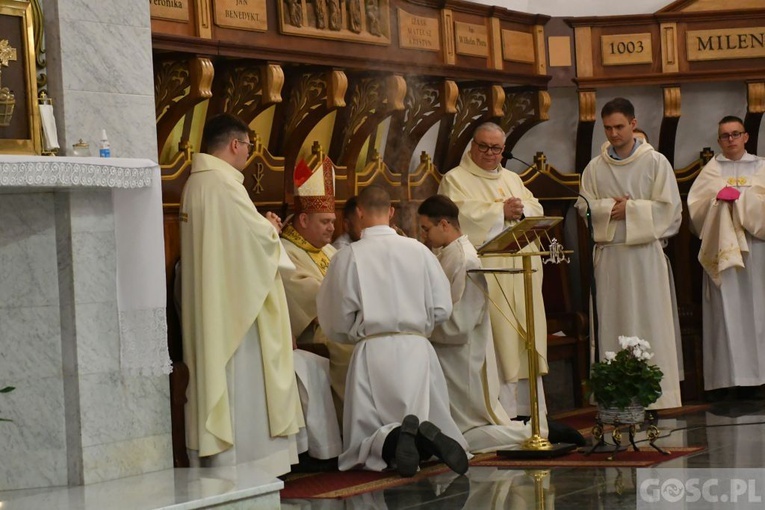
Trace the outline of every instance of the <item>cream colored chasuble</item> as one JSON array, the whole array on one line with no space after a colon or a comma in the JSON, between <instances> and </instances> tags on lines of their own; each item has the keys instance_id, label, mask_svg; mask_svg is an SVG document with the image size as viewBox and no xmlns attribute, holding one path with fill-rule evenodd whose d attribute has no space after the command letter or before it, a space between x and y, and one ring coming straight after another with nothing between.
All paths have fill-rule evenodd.
<instances>
[{"instance_id":1,"label":"cream colored chasuble","mask_svg":"<svg viewBox=\"0 0 765 510\"><path fill-rule=\"evenodd\" d=\"M282 243L289 257L295 266L294 270L282 271L282 276L285 286L289 308L291 328L299 343L314 342L324 343L325 337L316 338L313 334L304 334L306 329L317 318L316 303L316 296L329 264L330 259L336 252L335 248L329 244L320 249L313 247L290 224L282 231Z\"/></svg>"},{"instance_id":2,"label":"cream colored chasuble","mask_svg":"<svg viewBox=\"0 0 765 510\"><path fill-rule=\"evenodd\" d=\"M258 213L242 184L243 174L217 157L200 153L194 155L191 173L183 192L181 210L183 338L184 355L190 374L186 410L187 446L205 457L225 451L234 444L226 376L227 365L250 329L257 328L259 339L271 437L296 434L303 421L293 367L290 326L284 290L278 268L282 246L272 224Z\"/></svg>"}]
</instances>

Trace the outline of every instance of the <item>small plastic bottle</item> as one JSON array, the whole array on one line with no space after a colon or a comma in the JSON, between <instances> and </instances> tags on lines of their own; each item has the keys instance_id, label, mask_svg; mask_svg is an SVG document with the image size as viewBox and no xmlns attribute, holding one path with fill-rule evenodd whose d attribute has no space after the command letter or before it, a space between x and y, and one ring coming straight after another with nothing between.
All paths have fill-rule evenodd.
<instances>
[{"instance_id":1,"label":"small plastic bottle","mask_svg":"<svg viewBox=\"0 0 765 510\"><path fill-rule=\"evenodd\" d=\"M102 129L101 136L99 143L99 157L111 157L110 147L110 143L107 136L105 129Z\"/></svg>"}]
</instances>

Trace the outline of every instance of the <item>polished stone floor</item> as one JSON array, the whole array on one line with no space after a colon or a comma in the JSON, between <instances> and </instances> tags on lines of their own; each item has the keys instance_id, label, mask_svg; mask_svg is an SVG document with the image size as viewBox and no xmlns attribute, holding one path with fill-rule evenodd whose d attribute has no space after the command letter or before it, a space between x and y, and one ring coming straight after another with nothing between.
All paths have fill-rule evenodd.
<instances>
[{"instance_id":1,"label":"polished stone floor","mask_svg":"<svg viewBox=\"0 0 765 510\"><path fill-rule=\"evenodd\" d=\"M282 509L387 509L391 510L417 508L444 510L475 509L604 509L613 510L638 508L638 498L636 483L637 470L633 468L556 468L545 471L506 470L494 468L472 467L466 476L446 475L428 478L412 484L341 500L282 500ZM757 468L765 470L765 401L732 401L712 404L708 410L670 419L661 419L658 424L663 436L657 443L668 447L691 446L704 446L705 450L661 464L660 468ZM713 503L687 504L681 508L717 508ZM736 508L729 504L726 508Z\"/></svg>"}]
</instances>

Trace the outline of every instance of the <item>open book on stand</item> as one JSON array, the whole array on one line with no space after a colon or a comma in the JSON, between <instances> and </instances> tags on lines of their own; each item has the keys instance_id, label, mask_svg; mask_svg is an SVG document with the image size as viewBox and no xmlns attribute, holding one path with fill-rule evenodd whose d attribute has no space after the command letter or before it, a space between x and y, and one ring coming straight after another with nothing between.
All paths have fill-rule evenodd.
<instances>
[{"instance_id":1,"label":"open book on stand","mask_svg":"<svg viewBox=\"0 0 765 510\"><path fill-rule=\"evenodd\" d=\"M514 253L519 251L529 244L535 242L544 236L547 231L564 219L561 217L552 217L540 216L538 217L527 217L515 224L508 226L495 236L485 242L476 249L479 255L483 255L497 253Z\"/></svg>"}]
</instances>

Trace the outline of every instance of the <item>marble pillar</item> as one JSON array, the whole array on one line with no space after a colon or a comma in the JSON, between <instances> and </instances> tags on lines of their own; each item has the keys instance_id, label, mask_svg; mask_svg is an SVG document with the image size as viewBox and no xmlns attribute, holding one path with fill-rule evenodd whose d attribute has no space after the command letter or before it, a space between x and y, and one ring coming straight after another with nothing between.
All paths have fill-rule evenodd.
<instances>
[{"instance_id":1,"label":"marble pillar","mask_svg":"<svg viewBox=\"0 0 765 510\"><path fill-rule=\"evenodd\" d=\"M114 479L172 467L172 449L170 421L169 386L167 377L128 376L120 370L120 347L116 289L116 254L111 192L99 190L79 190L56 195L55 202L60 306L62 318L71 317L73 321L69 325L62 319L61 328L65 404L67 408L67 470L69 485L85 484Z\"/></svg>"},{"instance_id":2,"label":"marble pillar","mask_svg":"<svg viewBox=\"0 0 765 510\"><path fill-rule=\"evenodd\" d=\"M0 397L0 416L14 419L11 423L0 423L0 490L47 486L88 484L172 467L169 391L167 376L150 377L128 376L120 371L114 227L111 190L73 190L69 192L39 192L4 194L0 203L0 385L13 384L18 390ZM149 5L145 0L43 0L49 94L54 100L59 139L65 154L80 137L89 142L94 154L102 128L108 132L113 156L157 159Z\"/></svg>"},{"instance_id":3,"label":"marble pillar","mask_svg":"<svg viewBox=\"0 0 765 510\"><path fill-rule=\"evenodd\" d=\"M111 189L75 189L58 191L26 192L0 190L0 380L0 387L11 385L17 388L11 393L0 395L0 416L13 421L0 423L0 490L87 484L150 472L172 467L168 377L127 375L120 367L120 343L116 280L116 250Z\"/></svg>"},{"instance_id":4,"label":"marble pillar","mask_svg":"<svg viewBox=\"0 0 765 510\"><path fill-rule=\"evenodd\" d=\"M14 421L0 423L0 489L63 485L67 484L66 449L59 298L57 275L57 253L53 193L0 195L0 387L15 386L15 391L0 395L0 417Z\"/></svg>"},{"instance_id":5,"label":"marble pillar","mask_svg":"<svg viewBox=\"0 0 765 510\"><path fill-rule=\"evenodd\" d=\"M106 129L111 145L112 157L131 157L157 160L154 91L149 3L143 0L42 0L47 50L48 89L55 102L57 124L61 146L67 150L81 138L90 143L92 153L97 154L97 145L102 129Z\"/></svg>"}]
</instances>

